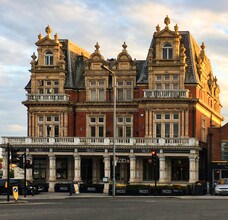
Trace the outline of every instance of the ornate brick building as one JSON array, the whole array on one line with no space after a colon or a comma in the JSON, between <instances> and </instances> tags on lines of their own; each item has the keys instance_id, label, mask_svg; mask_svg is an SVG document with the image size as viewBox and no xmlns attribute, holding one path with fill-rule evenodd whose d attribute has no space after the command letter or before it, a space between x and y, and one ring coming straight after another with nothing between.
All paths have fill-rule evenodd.
<instances>
[{"instance_id":1,"label":"ornate brick building","mask_svg":"<svg viewBox=\"0 0 228 220\"><path fill-rule=\"evenodd\" d=\"M68 40L59 40L57 34L52 39L50 26L46 27L46 36L39 35L36 44L38 48L38 55L33 54L31 64L31 79L25 88L27 92L27 99L22 103L28 108L28 132L27 137L3 137L3 148L7 142L27 152L34 167L28 170L27 177L32 180L49 183L49 190L53 192L55 183L70 181L97 183L103 184L102 177L107 177L109 181L105 184L104 191L106 192L112 180L113 130L114 100L116 99L116 137L115 141L116 151L116 177L117 183L141 184L154 184L153 166L150 159L150 151L155 149L160 160L156 171L158 175L159 183L192 183L203 177L206 172L206 158L207 130L213 121L214 125L221 126L222 117L220 113L221 105L219 99L220 90L211 68L210 62L206 55L204 43L199 47L188 31L179 31L177 24L172 31L170 27L170 20L167 15L164 21L165 25L163 29L157 26L151 42L146 60L133 60L127 50L125 41L122 49L115 59L106 60L102 55L99 44L95 44L95 51L91 54ZM115 77L100 67L105 64L115 73ZM112 96L116 85L116 97ZM6 154L4 160L6 165Z\"/></svg>"}]
</instances>

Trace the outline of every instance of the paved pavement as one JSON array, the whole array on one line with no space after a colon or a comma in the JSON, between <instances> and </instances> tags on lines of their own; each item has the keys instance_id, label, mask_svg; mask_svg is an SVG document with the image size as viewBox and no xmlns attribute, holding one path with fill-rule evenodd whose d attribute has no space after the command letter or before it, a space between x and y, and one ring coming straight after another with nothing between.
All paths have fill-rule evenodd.
<instances>
[{"instance_id":1,"label":"paved pavement","mask_svg":"<svg viewBox=\"0 0 228 220\"><path fill-rule=\"evenodd\" d=\"M34 196L28 195L25 197L22 195L20 195L18 200L17 203L21 203L28 202L32 200L48 200L71 199L93 198L106 198L109 197L109 198L113 197L106 194L98 193L81 193L73 195L70 196L69 193L58 193L52 192L54 193L47 192L43 192ZM115 196L118 197L136 197L159 198L173 198L187 200L219 200L228 200L228 196L220 196L208 195L205 195L201 196ZM12 196L10 196L10 202L7 202L7 196L5 195L0 195L0 204L16 203L16 202Z\"/></svg>"}]
</instances>

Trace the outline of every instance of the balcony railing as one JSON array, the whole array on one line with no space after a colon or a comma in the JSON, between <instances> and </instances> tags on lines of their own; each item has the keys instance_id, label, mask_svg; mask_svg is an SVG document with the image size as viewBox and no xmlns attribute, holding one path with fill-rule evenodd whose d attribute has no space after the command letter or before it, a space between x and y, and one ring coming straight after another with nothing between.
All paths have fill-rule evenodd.
<instances>
[{"instance_id":1,"label":"balcony railing","mask_svg":"<svg viewBox=\"0 0 228 220\"><path fill-rule=\"evenodd\" d=\"M17 137L2 137L2 144L6 144L9 143L13 145L31 145L29 146L36 145L55 145L56 147L59 145L72 146L112 146L113 144L113 138L92 138L76 137L72 137L42 138ZM147 146L192 146L198 147L199 143L197 139L195 138L141 138L136 137L138 138L116 138L116 146L132 146L136 147Z\"/></svg>"},{"instance_id":2,"label":"balcony railing","mask_svg":"<svg viewBox=\"0 0 228 220\"><path fill-rule=\"evenodd\" d=\"M27 100L30 101L69 101L69 95L65 94L36 94L30 95L32 94L27 94Z\"/></svg>"},{"instance_id":3,"label":"balcony railing","mask_svg":"<svg viewBox=\"0 0 228 220\"><path fill-rule=\"evenodd\" d=\"M188 98L189 96L189 90L155 90L145 89L144 92L144 98Z\"/></svg>"}]
</instances>

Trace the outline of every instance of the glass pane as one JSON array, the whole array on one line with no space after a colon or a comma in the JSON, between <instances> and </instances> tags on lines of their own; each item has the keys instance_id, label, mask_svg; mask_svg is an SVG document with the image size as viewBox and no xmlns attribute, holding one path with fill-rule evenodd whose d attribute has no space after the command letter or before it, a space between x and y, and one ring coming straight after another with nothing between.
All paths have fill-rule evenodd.
<instances>
[{"instance_id":1,"label":"glass pane","mask_svg":"<svg viewBox=\"0 0 228 220\"><path fill-rule=\"evenodd\" d=\"M117 120L118 123L122 123L123 122L123 118L122 117L118 117Z\"/></svg>"},{"instance_id":2,"label":"glass pane","mask_svg":"<svg viewBox=\"0 0 228 220\"><path fill-rule=\"evenodd\" d=\"M54 136L57 137L59 136L59 127L60 126L56 125L54 127L55 130L53 131L55 132Z\"/></svg>"},{"instance_id":3,"label":"glass pane","mask_svg":"<svg viewBox=\"0 0 228 220\"><path fill-rule=\"evenodd\" d=\"M53 89L49 88L47 89L46 90L46 94L51 94L51 90Z\"/></svg>"},{"instance_id":4,"label":"glass pane","mask_svg":"<svg viewBox=\"0 0 228 220\"><path fill-rule=\"evenodd\" d=\"M126 119L126 123L131 123L131 117L127 117Z\"/></svg>"},{"instance_id":5,"label":"glass pane","mask_svg":"<svg viewBox=\"0 0 228 220\"><path fill-rule=\"evenodd\" d=\"M174 123L173 126L173 137L176 138L179 136L179 124L178 123Z\"/></svg>"},{"instance_id":6,"label":"glass pane","mask_svg":"<svg viewBox=\"0 0 228 220\"><path fill-rule=\"evenodd\" d=\"M163 59L168 59L167 54L167 49L164 49L163 47Z\"/></svg>"},{"instance_id":7,"label":"glass pane","mask_svg":"<svg viewBox=\"0 0 228 220\"><path fill-rule=\"evenodd\" d=\"M38 116L38 121L41 122L43 121L43 116Z\"/></svg>"},{"instance_id":8,"label":"glass pane","mask_svg":"<svg viewBox=\"0 0 228 220\"><path fill-rule=\"evenodd\" d=\"M131 127L126 127L126 137L131 137Z\"/></svg>"},{"instance_id":9,"label":"glass pane","mask_svg":"<svg viewBox=\"0 0 228 220\"><path fill-rule=\"evenodd\" d=\"M161 119L161 114L156 114L156 119Z\"/></svg>"},{"instance_id":10,"label":"glass pane","mask_svg":"<svg viewBox=\"0 0 228 220\"><path fill-rule=\"evenodd\" d=\"M91 89L90 94L91 101L95 101L96 99L96 90L92 90Z\"/></svg>"},{"instance_id":11,"label":"glass pane","mask_svg":"<svg viewBox=\"0 0 228 220\"><path fill-rule=\"evenodd\" d=\"M170 84L165 84L165 90L169 90L170 88Z\"/></svg>"},{"instance_id":12,"label":"glass pane","mask_svg":"<svg viewBox=\"0 0 228 220\"><path fill-rule=\"evenodd\" d=\"M119 100L123 100L123 89L117 89L117 99Z\"/></svg>"},{"instance_id":13,"label":"glass pane","mask_svg":"<svg viewBox=\"0 0 228 220\"><path fill-rule=\"evenodd\" d=\"M90 81L90 86L92 87L96 86L96 81Z\"/></svg>"},{"instance_id":14,"label":"glass pane","mask_svg":"<svg viewBox=\"0 0 228 220\"><path fill-rule=\"evenodd\" d=\"M158 83L160 84L156 84L156 89L162 89L162 84Z\"/></svg>"},{"instance_id":15,"label":"glass pane","mask_svg":"<svg viewBox=\"0 0 228 220\"><path fill-rule=\"evenodd\" d=\"M179 117L178 113L174 113L173 115L173 119L179 119Z\"/></svg>"},{"instance_id":16,"label":"glass pane","mask_svg":"<svg viewBox=\"0 0 228 220\"><path fill-rule=\"evenodd\" d=\"M104 86L104 81L98 81L98 86Z\"/></svg>"},{"instance_id":17,"label":"glass pane","mask_svg":"<svg viewBox=\"0 0 228 220\"><path fill-rule=\"evenodd\" d=\"M50 137L51 135L51 126L49 125L47 125L46 128L47 137Z\"/></svg>"},{"instance_id":18,"label":"glass pane","mask_svg":"<svg viewBox=\"0 0 228 220\"><path fill-rule=\"evenodd\" d=\"M170 114L165 114L165 119L170 119Z\"/></svg>"},{"instance_id":19,"label":"glass pane","mask_svg":"<svg viewBox=\"0 0 228 220\"><path fill-rule=\"evenodd\" d=\"M46 121L51 121L51 116L46 116Z\"/></svg>"},{"instance_id":20,"label":"glass pane","mask_svg":"<svg viewBox=\"0 0 228 220\"><path fill-rule=\"evenodd\" d=\"M172 59L172 49L170 49L172 48L168 49L168 59Z\"/></svg>"},{"instance_id":21,"label":"glass pane","mask_svg":"<svg viewBox=\"0 0 228 220\"><path fill-rule=\"evenodd\" d=\"M98 90L99 94L99 101L103 101L104 99L104 89L100 89Z\"/></svg>"},{"instance_id":22,"label":"glass pane","mask_svg":"<svg viewBox=\"0 0 228 220\"><path fill-rule=\"evenodd\" d=\"M126 100L132 100L132 94L131 96L132 92L131 89L127 89L126 92Z\"/></svg>"},{"instance_id":23,"label":"glass pane","mask_svg":"<svg viewBox=\"0 0 228 220\"><path fill-rule=\"evenodd\" d=\"M161 124L156 124L156 137L161 137Z\"/></svg>"},{"instance_id":24,"label":"glass pane","mask_svg":"<svg viewBox=\"0 0 228 220\"><path fill-rule=\"evenodd\" d=\"M179 78L179 76L177 75L173 75L173 80L178 80Z\"/></svg>"},{"instance_id":25,"label":"glass pane","mask_svg":"<svg viewBox=\"0 0 228 220\"><path fill-rule=\"evenodd\" d=\"M59 116L54 116L54 121L57 122L59 121Z\"/></svg>"},{"instance_id":26,"label":"glass pane","mask_svg":"<svg viewBox=\"0 0 228 220\"><path fill-rule=\"evenodd\" d=\"M162 80L162 76L158 75L157 74L156 79L157 81L161 81Z\"/></svg>"},{"instance_id":27,"label":"glass pane","mask_svg":"<svg viewBox=\"0 0 228 220\"><path fill-rule=\"evenodd\" d=\"M99 126L99 137L104 137L104 127L103 126Z\"/></svg>"},{"instance_id":28,"label":"glass pane","mask_svg":"<svg viewBox=\"0 0 228 220\"><path fill-rule=\"evenodd\" d=\"M91 117L90 120L90 122L95 123L96 122L96 118L95 117Z\"/></svg>"},{"instance_id":29,"label":"glass pane","mask_svg":"<svg viewBox=\"0 0 228 220\"><path fill-rule=\"evenodd\" d=\"M47 82L46 80L46 85L51 85L51 81L49 79Z\"/></svg>"},{"instance_id":30,"label":"glass pane","mask_svg":"<svg viewBox=\"0 0 228 220\"><path fill-rule=\"evenodd\" d=\"M164 78L166 80L170 80L170 75L165 75Z\"/></svg>"},{"instance_id":31,"label":"glass pane","mask_svg":"<svg viewBox=\"0 0 228 220\"><path fill-rule=\"evenodd\" d=\"M104 118L103 117L99 117L99 123L103 123L104 122Z\"/></svg>"},{"instance_id":32,"label":"glass pane","mask_svg":"<svg viewBox=\"0 0 228 220\"><path fill-rule=\"evenodd\" d=\"M54 89L54 94L58 94L59 92L58 88L54 88L53 91Z\"/></svg>"},{"instance_id":33,"label":"glass pane","mask_svg":"<svg viewBox=\"0 0 228 220\"><path fill-rule=\"evenodd\" d=\"M39 131L39 137L43 137L43 125L39 125L38 129Z\"/></svg>"},{"instance_id":34,"label":"glass pane","mask_svg":"<svg viewBox=\"0 0 228 220\"><path fill-rule=\"evenodd\" d=\"M179 89L179 84L175 83L174 85L173 83L173 89Z\"/></svg>"},{"instance_id":35,"label":"glass pane","mask_svg":"<svg viewBox=\"0 0 228 220\"><path fill-rule=\"evenodd\" d=\"M119 86L123 86L123 81L118 81L117 84Z\"/></svg>"},{"instance_id":36,"label":"glass pane","mask_svg":"<svg viewBox=\"0 0 228 220\"><path fill-rule=\"evenodd\" d=\"M41 88L37 91L39 91L39 94L43 94L44 93L44 89L42 88Z\"/></svg>"},{"instance_id":37,"label":"glass pane","mask_svg":"<svg viewBox=\"0 0 228 220\"><path fill-rule=\"evenodd\" d=\"M117 128L117 133L118 137L123 137L123 130L122 126L120 127L119 125Z\"/></svg>"},{"instance_id":38,"label":"glass pane","mask_svg":"<svg viewBox=\"0 0 228 220\"><path fill-rule=\"evenodd\" d=\"M165 123L165 137L168 138L170 137L170 124L169 123Z\"/></svg>"},{"instance_id":39,"label":"glass pane","mask_svg":"<svg viewBox=\"0 0 228 220\"><path fill-rule=\"evenodd\" d=\"M91 137L95 137L96 136L95 127L96 126L91 126L90 129L90 133Z\"/></svg>"},{"instance_id":40,"label":"glass pane","mask_svg":"<svg viewBox=\"0 0 228 220\"><path fill-rule=\"evenodd\" d=\"M132 84L132 82L130 81L126 81L126 85L129 86L133 85Z\"/></svg>"}]
</instances>

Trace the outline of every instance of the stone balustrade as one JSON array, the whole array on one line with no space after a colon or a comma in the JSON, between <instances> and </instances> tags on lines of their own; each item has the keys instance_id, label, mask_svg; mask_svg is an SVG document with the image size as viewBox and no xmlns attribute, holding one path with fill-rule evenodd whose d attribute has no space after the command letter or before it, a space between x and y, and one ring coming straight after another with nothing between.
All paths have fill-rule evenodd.
<instances>
[{"instance_id":1,"label":"stone balustrade","mask_svg":"<svg viewBox=\"0 0 228 220\"><path fill-rule=\"evenodd\" d=\"M145 89L144 92L144 98L188 98L189 96L189 90L155 90Z\"/></svg>"}]
</instances>

